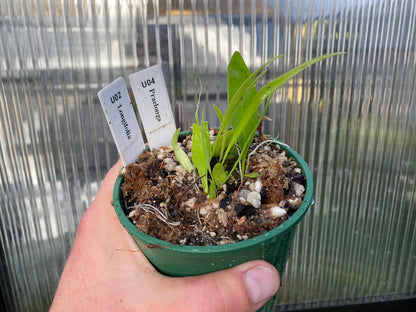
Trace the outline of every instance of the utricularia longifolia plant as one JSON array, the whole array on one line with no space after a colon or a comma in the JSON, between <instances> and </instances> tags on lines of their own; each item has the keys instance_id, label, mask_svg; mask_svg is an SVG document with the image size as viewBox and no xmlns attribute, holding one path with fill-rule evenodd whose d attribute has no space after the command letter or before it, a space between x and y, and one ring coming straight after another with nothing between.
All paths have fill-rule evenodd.
<instances>
[{"instance_id":1,"label":"utricularia longifolia plant","mask_svg":"<svg viewBox=\"0 0 416 312\"><path fill-rule=\"evenodd\" d=\"M281 57L281 55L271 59L255 71L251 73L239 52L235 52L231 58L227 68L228 84L228 106L224 114L214 103L214 108L221 123L215 141L211 144L208 122L204 120L204 112L201 121L198 116L199 100L195 115L195 122L192 127L193 132L192 139L192 147L191 160L177 143L181 128L177 129L172 139L172 145L176 157L184 169L189 172L196 168L201 179L204 192L208 194L210 198L216 198L217 188L228 181L235 170L239 170L241 179L247 176L246 167L248 150L261 123L271 101L273 93L295 76L308 67L320 61L344 53L334 53L320 56L312 59L285 73L266 84L258 90L257 85L259 81L265 74L267 70L267 65ZM264 108L260 110L261 103L265 103ZM254 177L255 173L249 175Z\"/></svg>"}]
</instances>

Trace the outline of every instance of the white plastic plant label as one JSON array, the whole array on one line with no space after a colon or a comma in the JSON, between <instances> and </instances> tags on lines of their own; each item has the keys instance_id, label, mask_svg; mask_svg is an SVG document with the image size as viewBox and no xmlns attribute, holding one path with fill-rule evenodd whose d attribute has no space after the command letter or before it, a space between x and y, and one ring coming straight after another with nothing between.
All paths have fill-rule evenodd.
<instances>
[{"instance_id":1,"label":"white plastic plant label","mask_svg":"<svg viewBox=\"0 0 416 312\"><path fill-rule=\"evenodd\" d=\"M170 145L172 137L176 129L175 123L161 66L158 64L130 75L129 77L138 110L150 148L155 148Z\"/></svg>"},{"instance_id":2,"label":"white plastic plant label","mask_svg":"<svg viewBox=\"0 0 416 312\"><path fill-rule=\"evenodd\" d=\"M124 79L120 77L97 93L108 123L124 166L134 162L145 147L142 136L126 86Z\"/></svg>"}]
</instances>

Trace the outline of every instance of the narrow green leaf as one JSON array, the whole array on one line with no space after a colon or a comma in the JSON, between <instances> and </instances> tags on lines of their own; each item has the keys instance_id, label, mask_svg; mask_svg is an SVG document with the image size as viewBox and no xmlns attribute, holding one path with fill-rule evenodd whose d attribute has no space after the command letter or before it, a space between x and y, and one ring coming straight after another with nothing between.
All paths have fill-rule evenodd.
<instances>
[{"instance_id":1,"label":"narrow green leaf","mask_svg":"<svg viewBox=\"0 0 416 312\"><path fill-rule=\"evenodd\" d=\"M237 90L229 103L227 110L224 115L221 126L219 132L221 133L227 129L231 121L232 117L241 106L244 99L250 92L257 82L267 71L262 71L266 66L275 60L281 57L280 55L274 58L273 58L267 62L258 69L245 80ZM230 145L234 145L238 137L240 136L248 122L247 121L242 125L240 120L239 125L240 129L239 134L234 140L230 142ZM221 160L223 163L225 159L224 154L224 146L221 151ZM253 112L250 112L250 118L253 114Z\"/></svg>"},{"instance_id":2,"label":"narrow green leaf","mask_svg":"<svg viewBox=\"0 0 416 312\"><path fill-rule=\"evenodd\" d=\"M249 69L245 63L240 53L236 52L233 55L228 66L228 94L229 96L228 101L230 101L241 85L250 77L251 73ZM246 107L248 107L253 98L257 94L257 89L255 85L248 92L247 94L241 101L240 107L236 110L231 119L231 126L233 129L239 127L242 115L246 113ZM248 123L244 127L242 134L238 137L237 141L240 146L244 146L246 141L251 139L249 135L251 131L255 126L257 122L258 118L258 109L256 113L255 111L251 116Z\"/></svg>"},{"instance_id":3,"label":"narrow green leaf","mask_svg":"<svg viewBox=\"0 0 416 312\"><path fill-rule=\"evenodd\" d=\"M172 138L171 144L175 155L177 159L181 165L188 173L192 171L194 167L193 166L191 161L188 156L180 147L177 142L181 128L178 128L175 132Z\"/></svg>"},{"instance_id":4,"label":"narrow green leaf","mask_svg":"<svg viewBox=\"0 0 416 312\"><path fill-rule=\"evenodd\" d=\"M230 124L231 117L232 117L239 104L242 99L265 73L265 71L261 72L266 66L275 60L281 57L280 55L274 58L273 58L267 62L258 69L248 77L231 98L229 101L228 107L224 115L223 121L220 129L220 133L227 129ZM237 53L239 52L234 52Z\"/></svg>"},{"instance_id":5,"label":"narrow green leaf","mask_svg":"<svg viewBox=\"0 0 416 312\"><path fill-rule=\"evenodd\" d=\"M221 149L229 144L231 138L232 138L233 131L231 128L229 131L228 129L225 133L221 134L218 133L217 137L212 146L212 156L215 157L220 157L221 153Z\"/></svg>"},{"instance_id":6,"label":"narrow green leaf","mask_svg":"<svg viewBox=\"0 0 416 312\"><path fill-rule=\"evenodd\" d=\"M252 173L244 175L244 176L252 179L255 178L256 178L261 175L260 174L259 172L252 172Z\"/></svg>"},{"instance_id":7,"label":"narrow green leaf","mask_svg":"<svg viewBox=\"0 0 416 312\"><path fill-rule=\"evenodd\" d=\"M198 114L200 100L198 100L195 117L196 122L193 126L193 141L192 159L201 178L204 190L212 198L216 198L216 187L226 182L239 164L243 175L245 175L248 150L252 142L257 129L271 101L273 93L295 76L308 67L320 61L343 53L333 53L315 58L304 63L273 80L258 91L257 83L267 72L266 66L282 56L272 58L253 73L251 73L240 54L235 51L227 68L228 78L228 107L224 114L215 104L214 108L221 123L218 135L213 145L210 144L208 124L204 119L204 111L200 122ZM227 173L225 164L238 149L239 155L232 160L232 169ZM213 157L219 157L219 162L211 169L211 162ZM247 176L251 178L257 177L258 173L253 173ZM259 115L260 106L266 101L264 108Z\"/></svg>"},{"instance_id":8,"label":"narrow green leaf","mask_svg":"<svg viewBox=\"0 0 416 312\"><path fill-rule=\"evenodd\" d=\"M220 163L216 163L216 164L212 170L213 178L214 181L217 187L221 186L223 184L227 181L228 173L225 169L223 165Z\"/></svg>"},{"instance_id":9,"label":"narrow green leaf","mask_svg":"<svg viewBox=\"0 0 416 312\"><path fill-rule=\"evenodd\" d=\"M192 160L198 171L199 176L205 178L201 178L204 190L204 192L208 193L208 184L207 173L211 170L210 166L210 162L212 157L212 152L209 135L208 122L203 122L202 127L198 124L193 124L192 149Z\"/></svg>"},{"instance_id":10,"label":"narrow green leaf","mask_svg":"<svg viewBox=\"0 0 416 312\"><path fill-rule=\"evenodd\" d=\"M237 50L232 56L229 62L227 70L227 74L228 82L227 86L228 92L228 103L231 100L241 85L251 74L251 73L240 53Z\"/></svg>"},{"instance_id":11,"label":"narrow green leaf","mask_svg":"<svg viewBox=\"0 0 416 312\"><path fill-rule=\"evenodd\" d=\"M244 100L247 94L243 94L244 91L249 90L255 86L257 82L265 73L265 71L261 73L252 81L250 76L243 85L247 88L245 89L241 87L239 89L231 101L224 115L219 132L221 134L227 131L228 125L230 125L233 115L237 113L241 108L244 102ZM220 154L221 156L220 161L225 161L224 152L226 146L222 145ZM239 122L236 127L241 127L242 129L246 126ZM233 142L229 141L229 145L233 145L237 142L236 138ZM250 81L250 83L246 84L247 81Z\"/></svg>"},{"instance_id":12,"label":"narrow green leaf","mask_svg":"<svg viewBox=\"0 0 416 312\"><path fill-rule=\"evenodd\" d=\"M214 109L220 122L222 122L223 118L223 114L219 108L214 104L213 105Z\"/></svg>"},{"instance_id":13,"label":"narrow green leaf","mask_svg":"<svg viewBox=\"0 0 416 312\"><path fill-rule=\"evenodd\" d=\"M228 180L234 171L237 167L238 164L241 163L241 168L243 175L245 171L245 166L246 158L248 151L249 148L252 142L252 139L251 141L247 141L244 146L241 147L241 149L240 154L238 158L234 163L232 168L230 171L226 180ZM270 96L262 113L255 128L254 128L250 134L251 137L254 138L256 130L264 116L265 113L271 101L271 96Z\"/></svg>"},{"instance_id":14,"label":"narrow green leaf","mask_svg":"<svg viewBox=\"0 0 416 312\"><path fill-rule=\"evenodd\" d=\"M246 165L246 159L248 151L250 147L251 143L254 138L256 131L260 124L270 104L272 97L270 95L262 112L262 113L259 118L258 122L255 127L250 134L252 138L252 140L251 141L247 141L246 143L247 144L242 147L240 157L241 155L241 164L242 172L245 173Z\"/></svg>"},{"instance_id":15,"label":"narrow green leaf","mask_svg":"<svg viewBox=\"0 0 416 312\"><path fill-rule=\"evenodd\" d=\"M212 146L210 141L210 137L208 123L209 122L205 121L202 124L201 133L203 150L204 152L205 162L207 163L208 171L211 171L210 164L212 157Z\"/></svg>"},{"instance_id":16,"label":"narrow green leaf","mask_svg":"<svg viewBox=\"0 0 416 312\"><path fill-rule=\"evenodd\" d=\"M198 114L200 103L200 99L202 92L202 84L199 74L198 75L198 79L200 87L198 96L197 105L195 113L195 123L199 125L200 124Z\"/></svg>"},{"instance_id":17,"label":"narrow green leaf","mask_svg":"<svg viewBox=\"0 0 416 312\"><path fill-rule=\"evenodd\" d=\"M216 191L217 193L217 191L215 183L211 183L209 189L209 198L211 199L215 199L217 195Z\"/></svg>"},{"instance_id":18,"label":"narrow green leaf","mask_svg":"<svg viewBox=\"0 0 416 312\"><path fill-rule=\"evenodd\" d=\"M263 102L268 96L272 95L275 91L281 87L294 77L307 68L314 64L323 60L334 56L346 54L342 52L333 53L316 57L304 63L285 73L264 86L258 93L255 100L257 102Z\"/></svg>"},{"instance_id":19,"label":"narrow green leaf","mask_svg":"<svg viewBox=\"0 0 416 312\"><path fill-rule=\"evenodd\" d=\"M308 67L324 59L338 55L344 54L346 53L333 53L326 55L320 56L306 62L291 70L267 84L259 91L253 99L242 118L239 124L247 125L251 116L258 108L264 100L265 100L286 83L295 76ZM234 129L234 133L232 138L230 142L236 141L243 131L243 127L238 127L240 128ZM231 149L231 146L228 146L223 156L226 157Z\"/></svg>"}]
</instances>

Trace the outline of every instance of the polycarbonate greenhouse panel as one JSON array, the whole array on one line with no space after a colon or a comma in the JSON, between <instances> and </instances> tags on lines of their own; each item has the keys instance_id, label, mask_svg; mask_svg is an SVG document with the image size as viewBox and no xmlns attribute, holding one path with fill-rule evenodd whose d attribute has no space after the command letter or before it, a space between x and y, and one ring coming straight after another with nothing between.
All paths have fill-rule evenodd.
<instances>
[{"instance_id":1,"label":"polycarbonate greenhouse panel","mask_svg":"<svg viewBox=\"0 0 416 312\"><path fill-rule=\"evenodd\" d=\"M161 64L177 125L186 129L192 124L199 90L198 76L203 86L201 100L211 126L218 126L212 103L224 109L227 102L226 66L233 52L239 50L251 69L280 53L284 56L269 67L268 79L318 55L338 51L348 52L345 56L334 58L311 67L284 86L273 98L268 115L273 120L265 124L265 130L296 149L310 165L315 183L315 204L299 226L275 306L280 311L410 298L416 297L416 93L415 78L416 36L416 5L415 1L349 0L212 1L182 0L171 1L97 0L1 0L0 5L0 263L2 303L7 311L47 311L52 299L82 215L93 199L105 174L118 156L96 92L120 76L128 82L128 75L157 63Z\"/></svg>"}]
</instances>

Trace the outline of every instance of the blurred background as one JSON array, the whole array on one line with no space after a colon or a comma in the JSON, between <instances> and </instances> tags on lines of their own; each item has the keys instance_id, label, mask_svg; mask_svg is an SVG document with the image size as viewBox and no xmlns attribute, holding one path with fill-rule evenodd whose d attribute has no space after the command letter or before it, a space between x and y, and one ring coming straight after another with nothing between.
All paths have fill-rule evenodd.
<instances>
[{"instance_id":1,"label":"blurred background","mask_svg":"<svg viewBox=\"0 0 416 312\"><path fill-rule=\"evenodd\" d=\"M0 265L0 311L48 311L82 214L93 199L106 172L119 158L97 96L99 90L120 76L128 82L128 75L157 63L162 65L177 125L187 129L192 123L199 89L198 74L203 86L201 102L205 105L211 126L218 125L212 105L216 104L224 110L227 100L227 64L233 52L239 50L251 70L279 53L285 56L269 67L268 79L316 56L335 51L346 51L347 55L327 60L308 69L276 93L268 113L272 120L265 125L266 131L295 148L310 165L315 181L315 203L298 228L293 248L275 305L277 312L415 299L416 295L416 99L415 85L416 39L416 1L352 0L282 0L278 1L232 0L225 1L191 0L0 0Z\"/></svg>"}]
</instances>

